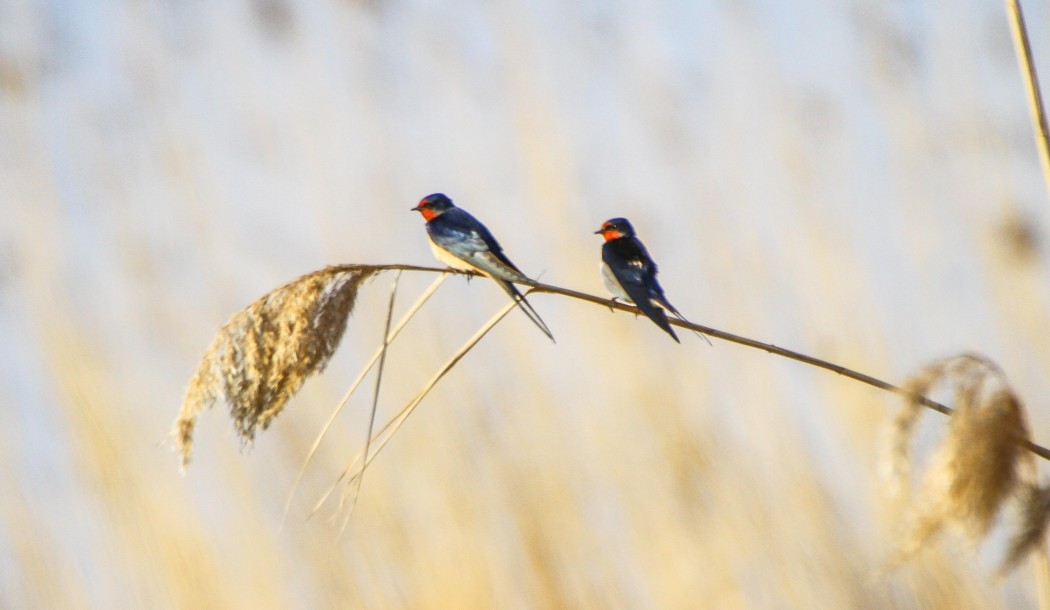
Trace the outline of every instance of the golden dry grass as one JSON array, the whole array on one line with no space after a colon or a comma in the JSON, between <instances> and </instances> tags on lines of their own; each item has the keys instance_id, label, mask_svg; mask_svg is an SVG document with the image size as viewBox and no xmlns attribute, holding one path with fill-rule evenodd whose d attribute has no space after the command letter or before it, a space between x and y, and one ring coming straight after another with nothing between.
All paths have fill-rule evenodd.
<instances>
[{"instance_id":1,"label":"golden dry grass","mask_svg":"<svg viewBox=\"0 0 1050 610\"><path fill-rule=\"evenodd\" d=\"M829 7L778 2L599 4L319 2L41 4L0 2L0 484L0 607L9 608L925 608L1025 608L1037 605L1027 559L1000 582L988 576L1010 543L1001 527L973 554L959 552L944 534L900 569L872 578L896 549L901 516L881 504L875 433L893 406L881 391L755 350L691 340L677 346L644 320L542 293L530 297L560 335L554 348L521 316L509 315L441 380L371 467L346 535L307 514L363 442L368 400L355 395L318 448L281 530L281 506L332 409L381 341L385 290L361 289L339 349L260 434L265 407L246 403L244 425L258 435L251 454L218 408L193 429L194 467L180 477L164 438L193 369L220 322L270 287L334 261L431 262L421 222L406 210L423 194L443 189L486 222L522 269L553 284L599 294L594 223L617 214L637 219L672 300L698 322L793 348L890 380L902 380L939 354L975 350L995 358L1026 405L1032 439L1050 441L1043 396L1050 395L1046 242L1050 217L1002 6L968 0L949 6L866 3ZM489 284L452 277L390 348L379 410L380 424L409 402L452 352L507 300ZM1002 515L1023 543L1042 539L1045 492L1030 494L1030 518ZM915 453L931 454L922 427L948 434L949 420L933 414L918 424ZM1046 2L1024 2L1030 23L1047 23ZM402 294L420 293L429 279L406 273ZM1046 45L1033 31L1034 60L1044 66ZM257 395L280 397L293 386L287 381ZM1022 471L1021 490L1046 486ZM1009 240L998 227L1020 218Z\"/></svg>"}]
</instances>

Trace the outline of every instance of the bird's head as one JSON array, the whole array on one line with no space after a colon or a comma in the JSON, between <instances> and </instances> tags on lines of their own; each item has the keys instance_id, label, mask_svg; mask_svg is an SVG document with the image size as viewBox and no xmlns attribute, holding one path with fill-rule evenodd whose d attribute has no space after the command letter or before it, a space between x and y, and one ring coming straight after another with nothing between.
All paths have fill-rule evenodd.
<instances>
[{"instance_id":1,"label":"bird's head","mask_svg":"<svg viewBox=\"0 0 1050 610\"><path fill-rule=\"evenodd\" d=\"M595 234L599 234L603 236L606 241L608 241L622 237L629 237L635 235L634 228L626 218L615 218L607 220Z\"/></svg>"},{"instance_id":2,"label":"bird's head","mask_svg":"<svg viewBox=\"0 0 1050 610\"><path fill-rule=\"evenodd\" d=\"M441 193L435 193L425 197L414 207L410 210L420 212L427 221L440 215L450 209L455 207L451 199Z\"/></svg>"}]
</instances>

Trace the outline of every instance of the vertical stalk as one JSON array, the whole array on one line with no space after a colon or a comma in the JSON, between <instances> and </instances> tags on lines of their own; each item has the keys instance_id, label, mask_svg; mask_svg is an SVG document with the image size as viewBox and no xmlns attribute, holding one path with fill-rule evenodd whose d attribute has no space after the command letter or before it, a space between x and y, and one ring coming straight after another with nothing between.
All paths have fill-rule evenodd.
<instances>
[{"instance_id":1,"label":"vertical stalk","mask_svg":"<svg viewBox=\"0 0 1050 610\"><path fill-rule=\"evenodd\" d=\"M1007 9L1020 69L1025 83L1036 143L1040 158L1043 175L1046 182L1048 196L1050 196L1050 131L1040 90L1039 83L1020 0L1006 0ZM1036 552L1033 568L1036 582L1038 604L1041 610L1050 610L1050 559L1044 542L1043 547Z\"/></svg>"},{"instance_id":2,"label":"vertical stalk","mask_svg":"<svg viewBox=\"0 0 1050 610\"><path fill-rule=\"evenodd\" d=\"M1018 60L1027 90L1029 106L1044 178L1047 184L1048 196L1050 196L1050 131L1041 95L1037 74L1033 61L1031 48L1020 0L1007 0L1007 8Z\"/></svg>"},{"instance_id":3,"label":"vertical stalk","mask_svg":"<svg viewBox=\"0 0 1050 610\"><path fill-rule=\"evenodd\" d=\"M1033 570L1036 580L1038 606L1040 610L1050 610L1050 559L1044 542L1043 547L1034 552Z\"/></svg>"}]
</instances>

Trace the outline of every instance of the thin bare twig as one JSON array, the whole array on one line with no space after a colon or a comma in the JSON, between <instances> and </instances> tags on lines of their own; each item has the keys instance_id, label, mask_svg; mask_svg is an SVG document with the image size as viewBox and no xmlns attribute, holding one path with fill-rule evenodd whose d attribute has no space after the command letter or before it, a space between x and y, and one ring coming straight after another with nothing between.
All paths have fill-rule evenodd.
<instances>
[{"instance_id":1,"label":"thin bare twig","mask_svg":"<svg viewBox=\"0 0 1050 610\"><path fill-rule=\"evenodd\" d=\"M371 455L367 455L367 447L355 456L332 485L319 499L312 510L311 515L316 513L339 484L349 473L357 462L364 458L361 472L373 461L408 417L436 385L482 338L517 306L517 301L512 301L501 309L469 339L460 348L434 375L413 399L396 415L384 425L371 441L375 448ZM347 486L353 485L361 473L345 481ZM423 270L427 268L410 268L404 270Z\"/></svg>"},{"instance_id":2,"label":"thin bare twig","mask_svg":"<svg viewBox=\"0 0 1050 610\"><path fill-rule=\"evenodd\" d=\"M344 394L315 439L299 471L286 500L282 520L282 526L290 511L290 506L307 468L312 461L321 443L333 425L335 420L364 379L371 370L379 361L384 351L384 346L380 345ZM385 338L385 344L392 343L410 321L433 295L448 276L446 272L433 281L403 316Z\"/></svg>"},{"instance_id":3,"label":"thin bare twig","mask_svg":"<svg viewBox=\"0 0 1050 610\"><path fill-rule=\"evenodd\" d=\"M840 375L892 393L904 396L911 396L907 390L894 384L825 360L706 326L674 319L668 319L671 324L682 328L701 332L709 336L740 345L762 350L768 353L834 372ZM520 281L519 283L532 287L531 293L546 293L555 294L600 305L607 308L639 315L639 311L635 306L577 291L537 282ZM348 270L366 268L376 272L394 270L412 271L436 273L451 273L468 275L467 272L443 268L398 264L384 265L345 265ZM922 406L949 416L954 411L949 407L924 396L920 396L916 399ZM1050 461L1050 449L1025 440L1022 445L1037 456Z\"/></svg>"},{"instance_id":4,"label":"thin bare twig","mask_svg":"<svg viewBox=\"0 0 1050 610\"><path fill-rule=\"evenodd\" d=\"M376 376L364 451L365 456L369 453L382 382L389 342L389 336L391 328L391 324L398 286L402 271L397 271L391 290L386 316L380 355ZM366 459L355 478L356 482L353 486L353 491L350 505L346 512L346 518L340 530L341 536L357 503L364 474L368 464Z\"/></svg>"}]
</instances>

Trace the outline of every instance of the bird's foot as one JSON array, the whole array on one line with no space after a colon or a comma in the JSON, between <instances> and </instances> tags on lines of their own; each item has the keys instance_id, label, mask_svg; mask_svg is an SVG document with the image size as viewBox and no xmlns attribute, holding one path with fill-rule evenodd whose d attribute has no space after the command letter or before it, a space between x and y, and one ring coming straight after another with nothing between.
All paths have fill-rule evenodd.
<instances>
[{"instance_id":1,"label":"bird's foot","mask_svg":"<svg viewBox=\"0 0 1050 610\"><path fill-rule=\"evenodd\" d=\"M461 273L465 276L468 283L469 284L472 279L476 276L480 275L479 273L471 270L460 270L449 267L450 270Z\"/></svg>"}]
</instances>

